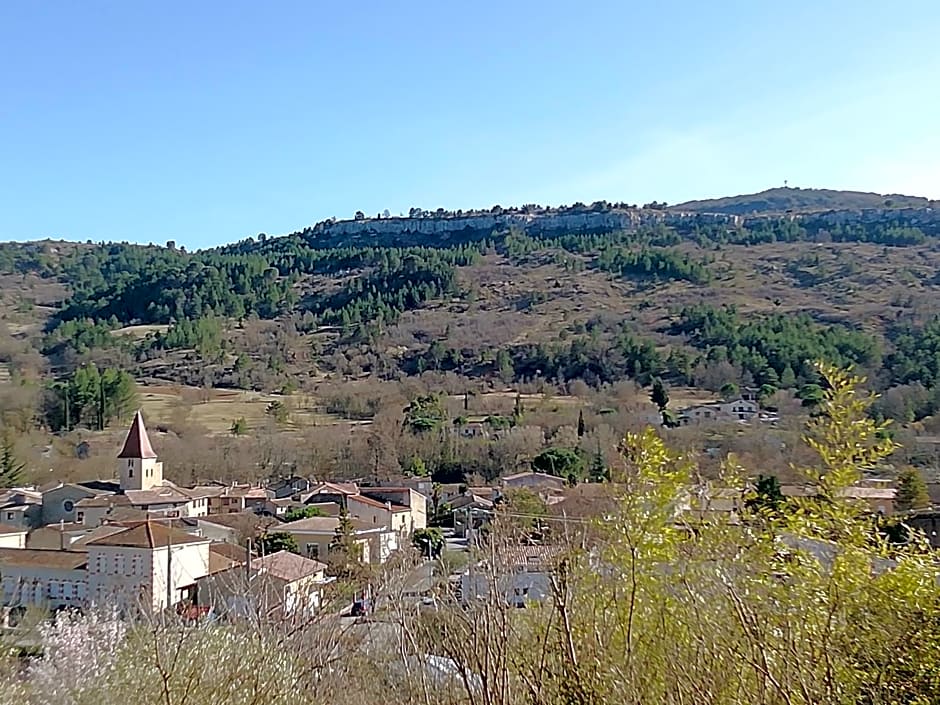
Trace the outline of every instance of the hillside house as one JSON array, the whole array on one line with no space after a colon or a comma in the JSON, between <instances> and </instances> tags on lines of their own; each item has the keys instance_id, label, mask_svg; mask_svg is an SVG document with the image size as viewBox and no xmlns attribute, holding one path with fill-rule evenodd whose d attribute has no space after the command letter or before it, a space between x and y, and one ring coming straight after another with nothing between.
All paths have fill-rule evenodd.
<instances>
[{"instance_id":1,"label":"hillside house","mask_svg":"<svg viewBox=\"0 0 940 705\"><path fill-rule=\"evenodd\" d=\"M558 546L507 546L481 562L463 572L460 581L460 598L464 604L489 597L494 587L503 600L514 607L525 607L527 602L545 599L551 595L551 576L555 563L563 551Z\"/></svg>"},{"instance_id":2,"label":"hillside house","mask_svg":"<svg viewBox=\"0 0 940 705\"><path fill-rule=\"evenodd\" d=\"M419 492L409 487L367 487L359 488L356 484L334 483L322 483L302 497L305 504L334 504L347 510L350 516L374 528L383 527L396 532L402 537L409 537L414 530L427 527L427 498Z\"/></svg>"},{"instance_id":3,"label":"hillside house","mask_svg":"<svg viewBox=\"0 0 940 705\"><path fill-rule=\"evenodd\" d=\"M337 517L309 517L277 526L275 531L289 533L297 542L301 555L316 560L326 560L329 555L331 544L335 537L340 521ZM398 534L384 526L373 525L356 519L352 519L355 543L360 547L362 561L366 563L384 563L395 550L400 546Z\"/></svg>"},{"instance_id":4,"label":"hillside house","mask_svg":"<svg viewBox=\"0 0 940 705\"><path fill-rule=\"evenodd\" d=\"M263 511L267 502L273 495L264 487L252 485L233 485L229 487L223 488L221 492L209 498L209 514L239 513L248 510L259 512Z\"/></svg>"},{"instance_id":5,"label":"hillside house","mask_svg":"<svg viewBox=\"0 0 940 705\"><path fill-rule=\"evenodd\" d=\"M213 613L226 617L244 617L258 615L306 618L313 616L321 605L322 588L333 581L325 575L326 567L324 563L285 551L253 559L248 566L237 566L206 576L198 581L198 603L211 607Z\"/></svg>"},{"instance_id":6,"label":"hillside house","mask_svg":"<svg viewBox=\"0 0 940 705\"><path fill-rule=\"evenodd\" d=\"M369 487L360 489L360 495L390 505L394 513L399 512L401 507L407 509L408 517L400 526L390 525L393 529L405 536L410 536L415 530L427 528L427 499L424 494L410 487Z\"/></svg>"},{"instance_id":7,"label":"hillside house","mask_svg":"<svg viewBox=\"0 0 940 705\"><path fill-rule=\"evenodd\" d=\"M521 489L527 489L537 494L547 503L554 503L562 500L568 484L565 479L541 472L526 471L502 477L499 483L504 490Z\"/></svg>"},{"instance_id":8,"label":"hillside house","mask_svg":"<svg viewBox=\"0 0 940 705\"><path fill-rule=\"evenodd\" d=\"M294 497L308 491L312 488L312 484L308 479L295 476L283 478L272 481L266 487L269 497L276 500Z\"/></svg>"},{"instance_id":9,"label":"hillside house","mask_svg":"<svg viewBox=\"0 0 940 705\"><path fill-rule=\"evenodd\" d=\"M167 527L152 519L127 526L124 530L87 542L88 598L99 604L113 604L123 609L141 608L145 611L157 611L195 598L196 581L209 573L209 540Z\"/></svg>"},{"instance_id":10,"label":"hillside house","mask_svg":"<svg viewBox=\"0 0 940 705\"><path fill-rule=\"evenodd\" d=\"M759 405L756 401L746 400L741 398L726 402L716 402L688 407L680 411L678 418L682 425L714 422L751 422L759 419L760 411Z\"/></svg>"},{"instance_id":11,"label":"hillside house","mask_svg":"<svg viewBox=\"0 0 940 705\"><path fill-rule=\"evenodd\" d=\"M40 491L30 488L14 488L10 489L0 490L0 523L23 529L29 529L41 525L42 517L42 496Z\"/></svg>"}]
</instances>

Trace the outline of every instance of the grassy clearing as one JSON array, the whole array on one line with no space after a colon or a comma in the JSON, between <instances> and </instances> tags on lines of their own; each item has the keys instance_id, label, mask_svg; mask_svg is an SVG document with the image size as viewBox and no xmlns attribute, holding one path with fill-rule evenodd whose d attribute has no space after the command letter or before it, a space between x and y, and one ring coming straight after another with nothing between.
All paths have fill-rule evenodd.
<instances>
[{"instance_id":1,"label":"grassy clearing","mask_svg":"<svg viewBox=\"0 0 940 705\"><path fill-rule=\"evenodd\" d=\"M153 425L166 425L189 424L206 428L212 434L228 434L234 419L245 418L249 429L256 429L265 425L270 417L265 413L270 403L279 401L290 409L289 422L284 425L285 430L296 431L308 426L351 424L335 415L325 413L316 397L303 394L290 395L266 394L250 391L228 390L201 390L197 388L177 386L143 386L138 389L142 409L149 423Z\"/></svg>"},{"instance_id":2,"label":"grassy clearing","mask_svg":"<svg viewBox=\"0 0 940 705\"><path fill-rule=\"evenodd\" d=\"M111 332L113 336L120 337L130 337L136 340L143 339L149 334L162 333L167 332L169 325L134 325L117 329Z\"/></svg>"}]
</instances>

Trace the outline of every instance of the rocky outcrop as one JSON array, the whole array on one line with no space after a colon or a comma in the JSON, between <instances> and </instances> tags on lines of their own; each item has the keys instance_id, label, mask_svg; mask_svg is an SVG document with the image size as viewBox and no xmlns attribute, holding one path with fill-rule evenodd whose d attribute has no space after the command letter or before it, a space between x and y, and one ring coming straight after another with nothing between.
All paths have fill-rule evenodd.
<instances>
[{"instance_id":1,"label":"rocky outcrop","mask_svg":"<svg viewBox=\"0 0 940 705\"><path fill-rule=\"evenodd\" d=\"M927 234L940 234L940 210L927 208L844 210L790 215L753 215L747 216L719 213L689 213L647 208L611 208L597 210L585 208L581 209L540 209L533 211L519 209L496 212L425 214L413 217L361 218L353 220L327 220L299 233L313 244L321 247L344 246L369 246L380 238L384 246L410 246L446 242L453 244L478 240L496 233L517 229L533 235L603 232L630 230L661 224L678 227L722 223L735 226L771 219L787 218L811 220L816 224L837 224L886 222L921 227Z\"/></svg>"}]
</instances>

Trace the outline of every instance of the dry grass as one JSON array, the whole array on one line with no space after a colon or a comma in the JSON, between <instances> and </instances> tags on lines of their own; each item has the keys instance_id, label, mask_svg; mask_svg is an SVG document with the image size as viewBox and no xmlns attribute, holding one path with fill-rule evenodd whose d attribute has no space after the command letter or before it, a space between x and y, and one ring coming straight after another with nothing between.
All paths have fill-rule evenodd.
<instances>
[{"instance_id":1,"label":"dry grass","mask_svg":"<svg viewBox=\"0 0 940 705\"><path fill-rule=\"evenodd\" d=\"M204 390L192 387L174 386L146 386L138 388L141 405L149 424L168 426L183 424L203 427L211 434L228 434L235 419L244 418L251 431L267 424L270 418L266 413L269 404L278 401L286 405L290 410L288 423L284 424L284 431L296 431L305 427L352 423L323 411L319 398L306 394L283 395L234 390Z\"/></svg>"},{"instance_id":2,"label":"dry grass","mask_svg":"<svg viewBox=\"0 0 940 705\"><path fill-rule=\"evenodd\" d=\"M165 333L169 327L168 325L135 325L133 326L128 326L112 331L112 335L120 337L129 337L136 340L146 338L148 335L156 333Z\"/></svg>"}]
</instances>

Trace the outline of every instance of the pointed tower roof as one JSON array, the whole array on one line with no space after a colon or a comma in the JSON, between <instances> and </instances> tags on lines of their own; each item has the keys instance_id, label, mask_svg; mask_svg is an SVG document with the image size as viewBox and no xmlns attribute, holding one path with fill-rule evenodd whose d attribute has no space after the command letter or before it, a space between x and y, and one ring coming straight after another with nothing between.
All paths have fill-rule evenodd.
<instances>
[{"instance_id":1,"label":"pointed tower roof","mask_svg":"<svg viewBox=\"0 0 940 705\"><path fill-rule=\"evenodd\" d=\"M132 458L153 459L157 458L149 439L140 409L138 410L128 432L122 449L117 458Z\"/></svg>"}]
</instances>

